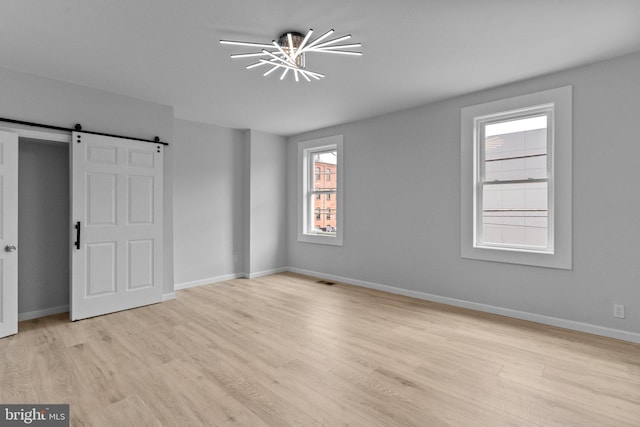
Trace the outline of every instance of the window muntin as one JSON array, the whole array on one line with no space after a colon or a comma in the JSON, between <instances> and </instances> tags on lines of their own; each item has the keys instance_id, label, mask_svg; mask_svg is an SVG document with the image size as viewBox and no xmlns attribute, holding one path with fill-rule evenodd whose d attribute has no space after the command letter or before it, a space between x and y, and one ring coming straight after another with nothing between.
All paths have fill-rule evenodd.
<instances>
[{"instance_id":1,"label":"window muntin","mask_svg":"<svg viewBox=\"0 0 640 427\"><path fill-rule=\"evenodd\" d=\"M553 105L545 105L521 111L500 113L475 119L476 160L477 180L475 190L476 209L475 246L480 247L537 251L553 253L553 220L552 177Z\"/></svg>"}]
</instances>

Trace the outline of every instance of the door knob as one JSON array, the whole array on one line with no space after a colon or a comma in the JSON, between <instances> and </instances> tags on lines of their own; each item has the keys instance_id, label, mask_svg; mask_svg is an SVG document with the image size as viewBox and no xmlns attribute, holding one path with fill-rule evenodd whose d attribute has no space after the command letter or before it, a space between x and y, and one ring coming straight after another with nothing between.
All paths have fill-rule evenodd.
<instances>
[{"instance_id":1,"label":"door knob","mask_svg":"<svg viewBox=\"0 0 640 427\"><path fill-rule=\"evenodd\" d=\"M13 252L17 250L17 247L14 245L6 245L5 247L5 251L8 252Z\"/></svg>"}]
</instances>

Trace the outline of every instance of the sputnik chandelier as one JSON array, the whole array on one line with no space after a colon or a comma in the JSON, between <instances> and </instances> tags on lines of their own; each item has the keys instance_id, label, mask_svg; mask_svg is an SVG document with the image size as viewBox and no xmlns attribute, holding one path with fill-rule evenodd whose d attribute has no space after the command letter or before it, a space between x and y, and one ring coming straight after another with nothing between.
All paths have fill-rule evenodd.
<instances>
[{"instance_id":1,"label":"sputnik chandelier","mask_svg":"<svg viewBox=\"0 0 640 427\"><path fill-rule=\"evenodd\" d=\"M314 30L310 29L306 35L293 31L282 34L277 41L273 39L272 44L224 40L220 40L221 44L261 48L260 52L233 54L230 58L259 58L257 62L251 64L245 67L251 69L267 65L268 70L262 75L267 76L279 69L282 73L279 80L284 80L286 76L292 74L298 83L300 75L309 82L313 79L319 80L326 75L306 69L305 55L310 52L339 54L359 56L363 53L346 49L361 48L361 43L335 45L338 43L349 39L352 35L347 35L330 40L323 41L334 33L333 28L310 42Z\"/></svg>"}]
</instances>

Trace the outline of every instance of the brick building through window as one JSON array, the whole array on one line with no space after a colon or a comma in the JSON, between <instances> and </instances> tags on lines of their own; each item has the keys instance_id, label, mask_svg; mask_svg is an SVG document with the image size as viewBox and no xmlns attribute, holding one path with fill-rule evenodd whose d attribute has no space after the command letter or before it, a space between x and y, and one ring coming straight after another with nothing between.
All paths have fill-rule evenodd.
<instances>
[{"instance_id":1,"label":"brick building through window","mask_svg":"<svg viewBox=\"0 0 640 427\"><path fill-rule=\"evenodd\" d=\"M337 203L335 195L337 188L337 174L336 155L335 151L314 154L314 165L316 173L314 175L314 189L319 192L313 200L314 223L313 223L314 229L329 232L336 231L337 221ZM318 171L322 171L322 173L317 173Z\"/></svg>"}]
</instances>

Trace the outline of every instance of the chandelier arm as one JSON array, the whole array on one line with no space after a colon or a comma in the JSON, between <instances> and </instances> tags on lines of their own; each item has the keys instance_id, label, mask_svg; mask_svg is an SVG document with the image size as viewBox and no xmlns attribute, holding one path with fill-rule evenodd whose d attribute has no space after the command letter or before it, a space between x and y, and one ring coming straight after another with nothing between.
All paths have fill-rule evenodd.
<instances>
[{"instance_id":1,"label":"chandelier arm","mask_svg":"<svg viewBox=\"0 0 640 427\"><path fill-rule=\"evenodd\" d=\"M270 56L273 58L270 62L272 62L278 64L285 64L291 66L291 64L283 59L271 54ZM260 59L260 61L265 61L264 59ZM268 60L267 62L269 62Z\"/></svg>"},{"instance_id":2,"label":"chandelier arm","mask_svg":"<svg viewBox=\"0 0 640 427\"><path fill-rule=\"evenodd\" d=\"M268 61L264 59L260 59L261 62L267 64L273 65L276 68L281 68L298 69L294 67L285 62ZM300 70L298 71L302 71L304 70Z\"/></svg>"},{"instance_id":3,"label":"chandelier arm","mask_svg":"<svg viewBox=\"0 0 640 427\"><path fill-rule=\"evenodd\" d=\"M303 50L306 44L313 33L313 29L309 29L308 33L306 35L296 51L293 56L294 61L302 52L303 54Z\"/></svg>"},{"instance_id":4,"label":"chandelier arm","mask_svg":"<svg viewBox=\"0 0 640 427\"><path fill-rule=\"evenodd\" d=\"M307 46L308 49L316 45L329 36L335 32L332 28L331 30L327 31L327 32L316 39Z\"/></svg>"},{"instance_id":5,"label":"chandelier arm","mask_svg":"<svg viewBox=\"0 0 640 427\"><path fill-rule=\"evenodd\" d=\"M221 40L219 41L221 44L236 45L242 46L259 47L265 48L267 47L271 49L272 45L261 43L245 42L237 41Z\"/></svg>"},{"instance_id":6,"label":"chandelier arm","mask_svg":"<svg viewBox=\"0 0 640 427\"><path fill-rule=\"evenodd\" d=\"M339 54L348 55L361 56L364 54L361 52L348 51L336 50L332 50L325 49L321 50L314 51L312 52L327 53Z\"/></svg>"},{"instance_id":7,"label":"chandelier arm","mask_svg":"<svg viewBox=\"0 0 640 427\"><path fill-rule=\"evenodd\" d=\"M339 49L354 48L360 47L363 45L360 43L353 43L355 44L335 45L337 46L324 47L320 48L317 46L312 48L310 51L314 51L331 50Z\"/></svg>"},{"instance_id":8,"label":"chandelier arm","mask_svg":"<svg viewBox=\"0 0 640 427\"><path fill-rule=\"evenodd\" d=\"M235 59L238 58L254 57L259 56L264 56L267 54L263 52L255 52L257 53L252 53L236 54L232 54L230 57Z\"/></svg>"},{"instance_id":9,"label":"chandelier arm","mask_svg":"<svg viewBox=\"0 0 640 427\"><path fill-rule=\"evenodd\" d=\"M287 33L287 39L289 47L290 53L291 56L294 52L294 49L292 35L289 31L289 33Z\"/></svg>"},{"instance_id":10,"label":"chandelier arm","mask_svg":"<svg viewBox=\"0 0 640 427\"><path fill-rule=\"evenodd\" d=\"M316 80L320 80L320 79L325 76L323 75L317 75L314 73L310 73L308 74Z\"/></svg>"},{"instance_id":11,"label":"chandelier arm","mask_svg":"<svg viewBox=\"0 0 640 427\"><path fill-rule=\"evenodd\" d=\"M299 80L298 74L298 70L296 69L292 70L294 71L294 77L296 82L300 81Z\"/></svg>"},{"instance_id":12,"label":"chandelier arm","mask_svg":"<svg viewBox=\"0 0 640 427\"><path fill-rule=\"evenodd\" d=\"M265 52L275 60L287 65L292 66L290 62L284 59L279 57L272 53L265 50L263 51ZM295 63L292 64L295 66Z\"/></svg>"},{"instance_id":13,"label":"chandelier arm","mask_svg":"<svg viewBox=\"0 0 640 427\"><path fill-rule=\"evenodd\" d=\"M344 36L318 44L315 45L314 48L320 48L334 44L348 39L352 37L351 36L350 34Z\"/></svg>"},{"instance_id":14,"label":"chandelier arm","mask_svg":"<svg viewBox=\"0 0 640 427\"><path fill-rule=\"evenodd\" d=\"M310 76L315 78L319 80L319 78L325 77L325 75L320 73L310 71L306 70L300 70L300 72L303 72L309 75Z\"/></svg>"},{"instance_id":15,"label":"chandelier arm","mask_svg":"<svg viewBox=\"0 0 640 427\"><path fill-rule=\"evenodd\" d=\"M301 72L305 70L298 69L289 65L288 63L282 63L270 62L263 59L260 60L265 63L270 64L277 68L284 68L297 70Z\"/></svg>"},{"instance_id":16,"label":"chandelier arm","mask_svg":"<svg viewBox=\"0 0 640 427\"><path fill-rule=\"evenodd\" d=\"M292 56L283 49L278 43L274 41L273 43L274 45L278 50L287 60L287 62L291 64L291 65L295 64L295 60L293 60Z\"/></svg>"},{"instance_id":17,"label":"chandelier arm","mask_svg":"<svg viewBox=\"0 0 640 427\"><path fill-rule=\"evenodd\" d=\"M263 76L267 76L280 67L276 64L272 64L275 66L263 74ZM266 61L265 62L269 63L270 62ZM261 61L264 61L264 60L261 59Z\"/></svg>"},{"instance_id":18,"label":"chandelier arm","mask_svg":"<svg viewBox=\"0 0 640 427\"><path fill-rule=\"evenodd\" d=\"M274 63L267 61L264 59L260 59L260 61L270 64L273 64L275 68L276 67L288 68L293 70L297 70L301 73L307 73L308 75L316 78L321 77L325 77L325 75L320 73L310 71L291 66L287 63Z\"/></svg>"},{"instance_id":19,"label":"chandelier arm","mask_svg":"<svg viewBox=\"0 0 640 427\"><path fill-rule=\"evenodd\" d=\"M246 66L246 69L249 69L256 68L256 67L264 65L265 64L261 62L257 62Z\"/></svg>"},{"instance_id":20,"label":"chandelier arm","mask_svg":"<svg viewBox=\"0 0 640 427\"><path fill-rule=\"evenodd\" d=\"M248 65L246 67L247 69L251 69L262 65L269 64L273 64L275 60L271 59L273 60L261 62L262 61Z\"/></svg>"},{"instance_id":21,"label":"chandelier arm","mask_svg":"<svg viewBox=\"0 0 640 427\"><path fill-rule=\"evenodd\" d=\"M308 82L312 81L310 79L304 71L305 70L301 70L300 73L307 81Z\"/></svg>"},{"instance_id":22,"label":"chandelier arm","mask_svg":"<svg viewBox=\"0 0 640 427\"><path fill-rule=\"evenodd\" d=\"M283 80L287 74L290 69L289 68L285 68L285 69L282 74L280 78L280 80Z\"/></svg>"}]
</instances>

